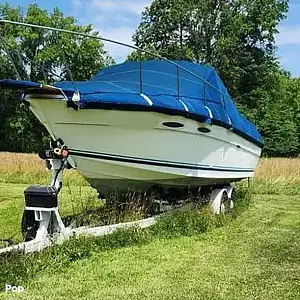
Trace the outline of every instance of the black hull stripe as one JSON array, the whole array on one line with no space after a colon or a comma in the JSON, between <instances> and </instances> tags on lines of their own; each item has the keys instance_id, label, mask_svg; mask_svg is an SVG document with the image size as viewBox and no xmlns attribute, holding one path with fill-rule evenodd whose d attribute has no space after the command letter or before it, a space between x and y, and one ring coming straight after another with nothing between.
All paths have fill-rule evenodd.
<instances>
[{"instance_id":1,"label":"black hull stripe","mask_svg":"<svg viewBox=\"0 0 300 300\"><path fill-rule=\"evenodd\" d=\"M81 151L72 149L69 150L70 155L81 157L97 159L122 162L129 163L149 165L153 166L166 167L183 169L200 170L212 171L229 172L254 172L254 169L227 168L216 166L205 166L189 164L180 163L155 160L138 158L122 156L106 154L102 153L90 152Z\"/></svg>"}]
</instances>

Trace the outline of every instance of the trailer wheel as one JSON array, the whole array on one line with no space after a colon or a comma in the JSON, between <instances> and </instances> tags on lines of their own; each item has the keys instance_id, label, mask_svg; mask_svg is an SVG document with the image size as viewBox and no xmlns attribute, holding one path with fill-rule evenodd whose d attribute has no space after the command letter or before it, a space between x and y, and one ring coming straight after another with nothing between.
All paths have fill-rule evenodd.
<instances>
[{"instance_id":1,"label":"trailer wheel","mask_svg":"<svg viewBox=\"0 0 300 300\"><path fill-rule=\"evenodd\" d=\"M30 241L35 239L39 226L39 222L35 220L34 211L26 210L24 210L22 218L21 227L22 235L25 242Z\"/></svg>"},{"instance_id":2,"label":"trailer wheel","mask_svg":"<svg viewBox=\"0 0 300 300\"><path fill-rule=\"evenodd\" d=\"M229 198L228 192L223 192L221 199L220 208L220 212L221 214L225 214L229 212L233 207L233 203L231 199L232 198Z\"/></svg>"},{"instance_id":3,"label":"trailer wheel","mask_svg":"<svg viewBox=\"0 0 300 300\"><path fill-rule=\"evenodd\" d=\"M212 190L210 197L210 205L213 213L218 214L225 214L229 212L233 207L233 202L229 196L228 191L226 188L216 188Z\"/></svg>"}]
</instances>

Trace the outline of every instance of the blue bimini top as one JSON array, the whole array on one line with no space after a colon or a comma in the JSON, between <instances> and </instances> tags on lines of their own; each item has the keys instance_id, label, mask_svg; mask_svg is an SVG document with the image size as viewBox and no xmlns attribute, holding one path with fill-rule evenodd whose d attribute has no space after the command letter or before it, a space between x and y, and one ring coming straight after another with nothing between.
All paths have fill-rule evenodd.
<instances>
[{"instance_id":1,"label":"blue bimini top","mask_svg":"<svg viewBox=\"0 0 300 300\"><path fill-rule=\"evenodd\" d=\"M62 89L68 97L78 91L80 95L79 103L82 109L94 108L151 111L174 115L178 115L204 122L215 124L232 130L241 136L261 147L262 143L262 137L254 125L239 113L217 72L211 67L186 61L174 61L150 60L138 62L127 62L104 69L89 81L74 82L64 81L56 83L55 87Z\"/></svg>"}]
</instances>

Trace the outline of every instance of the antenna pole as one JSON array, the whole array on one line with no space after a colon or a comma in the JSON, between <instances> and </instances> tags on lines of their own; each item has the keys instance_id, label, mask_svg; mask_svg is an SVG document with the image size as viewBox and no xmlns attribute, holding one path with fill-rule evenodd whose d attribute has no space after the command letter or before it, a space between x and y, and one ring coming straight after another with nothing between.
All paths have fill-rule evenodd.
<instances>
[{"instance_id":1,"label":"antenna pole","mask_svg":"<svg viewBox=\"0 0 300 300\"><path fill-rule=\"evenodd\" d=\"M178 66L177 68L177 95L179 101L180 99L180 74Z\"/></svg>"},{"instance_id":2,"label":"antenna pole","mask_svg":"<svg viewBox=\"0 0 300 300\"><path fill-rule=\"evenodd\" d=\"M138 51L139 55L139 61L140 59L139 66L139 71L140 79L139 77L140 81L140 94L143 94L143 81L142 66L141 51Z\"/></svg>"}]
</instances>

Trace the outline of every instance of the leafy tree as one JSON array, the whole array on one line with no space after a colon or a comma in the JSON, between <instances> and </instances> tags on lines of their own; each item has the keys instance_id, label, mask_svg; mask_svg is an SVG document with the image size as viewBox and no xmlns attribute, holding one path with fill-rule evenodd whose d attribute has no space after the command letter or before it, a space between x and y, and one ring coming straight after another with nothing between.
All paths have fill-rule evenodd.
<instances>
[{"instance_id":1,"label":"leafy tree","mask_svg":"<svg viewBox=\"0 0 300 300\"><path fill-rule=\"evenodd\" d=\"M105 50L103 43L99 40L68 34L27 27L5 24L0 29L0 78L16 78L49 83L59 80L89 80L98 70L115 63ZM37 151L48 136L46 131L33 115L28 108L20 103L18 93L2 91L0 102L1 109L0 116L0 150L25 151ZM65 29L98 36L98 32L94 32L91 25L80 26L73 17L66 17L57 7L51 12L42 9L35 4L29 6L28 11L23 11L21 7L12 7L8 4L2 4L0 8L0 18L10 20Z\"/></svg>"},{"instance_id":2,"label":"leafy tree","mask_svg":"<svg viewBox=\"0 0 300 300\"><path fill-rule=\"evenodd\" d=\"M294 156L300 153L300 90L299 79L294 79L290 77L290 75L284 72L277 72L270 83L271 87L265 90L263 85L260 90L261 95L265 100L256 114L256 121L264 137L265 146L264 147L264 153L269 156Z\"/></svg>"},{"instance_id":3,"label":"leafy tree","mask_svg":"<svg viewBox=\"0 0 300 300\"><path fill-rule=\"evenodd\" d=\"M102 42L98 40L79 36L33 28L18 26L9 24L5 24L0 32L8 46L9 49L14 49L22 54L21 59L15 54L21 64L28 74L28 77L32 80L49 80L50 82L57 78L51 73L58 73L59 77L70 80L70 73L74 80L85 80L89 79L100 69L113 63L113 61L105 50ZM83 26L79 26L73 17L66 17L56 8L50 13L40 8L35 4L31 5L24 15L20 7L13 8L6 4L0 7L0 17L5 19L65 29L97 36L98 32L92 32L92 25ZM24 60L23 56L30 60Z\"/></svg>"}]
</instances>

